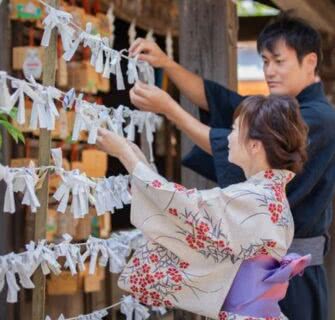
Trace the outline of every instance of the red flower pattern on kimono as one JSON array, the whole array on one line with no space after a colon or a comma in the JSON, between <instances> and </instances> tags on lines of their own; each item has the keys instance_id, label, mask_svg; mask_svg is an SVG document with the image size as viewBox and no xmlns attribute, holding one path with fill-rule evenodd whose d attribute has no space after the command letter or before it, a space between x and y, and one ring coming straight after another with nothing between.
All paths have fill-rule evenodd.
<instances>
[{"instance_id":1,"label":"red flower pattern on kimono","mask_svg":"<svg viewBox=\"0 0 335 320\"><path fill-rule=\"evenodd\" d=\"M123 272L119 279L122 281L129 281L132 294L142 303L146 305L172 307L173 305L171 298L175 299L174 294L181 290L183 286L188 286L185 284L186 274L186 270L189 266L189 263L181 260L172 253L157 244L157 248L150 248L147 246L141 257L136 257L131 260L131 264L126 267L126 272Z\"/></svg>"},{"instance_id":2,"label":"red flower pattern on kimono","mask_svg":"<svg viewBox=\"0 0 335 320\"><path fill-rule=\"evenodd\" d=\"M168 212L172 215L177 216L178 216L178 214L177 209L173 208L170 208Z\"/></svg>"},{"instance_id":3,"label":"red flower pattern on kimono","mask_svg":"<svg viewBox=\"0 0 335 320\"><path fill-rule=\"evenodd\" d=\"M162 184L159 180L153 180L151 183L151 185L155 188L159 188L163 185Z\"/></svg>"},{"instance_id":4,"label":"red flower pattern on kimono","mask_svg":"<svg viewBox=\"0 0 335 320\"><path fill-rule=\"evenodd\" d=\"M205 191L187 190L179 185L169 182L143 168L143 174L139 169L134 175L134 185L143 193L138 193L138 207L140 213L140 201L144 201L148 208L148 212L143 216L134 213L132 220L135 226L154 237L138 250L120 277L119 283L124 281L126 290L130 290L143 304L159 306L183 306L185 297L196 300L193 295L202 294L206 284L198 275L192 263L197 254L191 253L189 262L181 261L178 256L185 257L185 244L200 254L206 259L212 259L210 266L227 260L227 265L259 255L268 254L279 256L283 253L283 243L274 241L278 239L277 231L282 232L279 228L286 227L289 236L292 228L292 219L285 194L285 180L288 172L277 170L268 170L252 177L244 184L221 190L217 188ZM246 232L240 237L236 235L245 230L243 225L246 221L256 229L262 220L267 227L258 234ZM229 313L222 312L219 319L234 320L262 320L252 317L242 317ZM162 227L161 235L158 231L152 229L151 221L155 221L158 227ZM173 240L178 241L182 246L173 247ZM239 215L234 216L236 206ZM222 210L222 214L218 212L215 208ZM151 205L155 207L152 211ZM208 308L207 313L211 312Z\"/></svg>"},{"instance_id":5,"label":"red flower pattern on kimono","mask_svg":"<svg viewBox=\"0 0 335 320\"><path fill-rule=\"evenodd\" d=\"M179 184L175 183L174 182L174 186L177 191L186 191L187 189L183 186Z\"/></svg>"},{"instance_id":6,"label":"red flower pattern on kimono","mask_svg":"<svg viewBox=\"0 0 335 320\"><path fill-rule=\"evenodd\" d=\"M274 177L274 173L273 170L269 169L271 170L266 170L264 174L264 177L268 179L272 179Z\"/></svg>"},{"instance_id":7,"label":"red flower pattern on kimono","mask_svg":"<svg viewBox=\"0 0 335 320\"><path fill-rule=\"evenodd\" d=\"M253 243L247 248L242 248L240 254L233 254L233 250L229 245L229 241L226 236L220 230L220 226L214 223L209 215L206 215L206 207L207 203L201 200L198 205L198 212L193 212L186 208L183 212L173 207L168 207L167 211L170 215L180 219L186 224L192 227L192 229L180 228L179 233L183 234L185 240L189 247L199 252L206 257L212 257L217 263L228 258L233 262L242 259L250 258L259 255L269 255L269 249L274 249L276 246L269 246L266 239L259 243ZM268 195L262 200L267 208L271 222L279 226L288 225L288 219L282 215L284 208L284 201L286 201L285 188L285 180L284 175L280 176L276 175L274 171L272 169L264 171L264 177L270 182L264 187L269 190ZM184 187L176 183L173 183L173 189L177 192L185 192L185 196L191 196L195 191L195 189L188 190ZM157 180L153 180L150 185L154 184L158 186ZM161 188L165 182L162 182L160 186ZM219 230L218 232L214 232L214 230Z\"/></svg>"},{"instance_id":8,"label":"red flower pattern on kimono","mask_svg":"<svg viewBox=\"0 0 335 320\"><path fill-rule=\"evenodd\" d=\"M196 250L203 255L207 257L212 257L216 261L222 261L227 258L233 256L232 251L226 238L224 234L219 231L216 236L214 230L216 227L219 230L213 221L205 214L205 218L201 215L202 218L199 217L199 212L193 214L192 212L185 209L185 211L179 213L178 218L179 218L192 227L187 229L181 228L179 229L179 233L183 235L185 240L190 248ZM204 203L203 206L200 210L206 211ZM207 221L202 221L203 218Z\"/></svg>"}]
</instances>

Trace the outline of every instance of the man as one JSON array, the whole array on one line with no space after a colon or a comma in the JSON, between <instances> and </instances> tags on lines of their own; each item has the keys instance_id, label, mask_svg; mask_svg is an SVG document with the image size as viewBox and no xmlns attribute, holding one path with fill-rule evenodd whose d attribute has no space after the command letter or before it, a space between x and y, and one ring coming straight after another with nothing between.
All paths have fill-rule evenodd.
<instances>
[{"instance_id":1,"label":"man","mask_svg":"<svg viewBox=\"0 0 335 320\"><path fill-rule=\"evenodd\" d=\"M321 61L321 47L319 34L305 22L284 15L279 17L262 31L257 42L259 52L263 58L265 79L272 94L295 96L300 104L303 117L309 128L308 161L303 170L288 186L288 196L295 223L295 238L290 250L302 254L311 253L313 257L312 266L306 269L303 276L292 280L285 298L281 303L282 312L291 320L327 320L327 287L326 274L323 265L323 256L327 249L327 232L332 220L332 201L335 191L335 111L326 99L318 74ZM191 152L184 160L184 164L199 173L215 181L222 187L245 180L242 171L228 162L228 144L227 137L231 131L232 117L235 109L244 97L216 83L201 78L171 60L154 44L139 38L130 49L131 54L139 55L139 59L147 61L156 67L161 67L184 95L200 108L202 123L183 110L168 94L157 88L137 83L129 94L133 104L144 110L162 113L188 135L196 145Z\"/></svg>"}]
</instances>

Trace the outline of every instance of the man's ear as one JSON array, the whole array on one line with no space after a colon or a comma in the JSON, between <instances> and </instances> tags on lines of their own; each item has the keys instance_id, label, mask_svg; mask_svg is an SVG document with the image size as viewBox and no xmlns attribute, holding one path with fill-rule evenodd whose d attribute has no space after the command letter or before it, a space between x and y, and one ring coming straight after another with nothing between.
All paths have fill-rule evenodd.
<instances>
[{"instance_id":1,"label":"man's ear","mask_svg":"<svg viewBox=\"0 0 335 320\"><path fill-rule=\"evenodd\" d=\"M318 60L317 54L313 52L312 52L308 54L303 58L304 63L304 67L307 68L308 72L314 74L317 66Z\"/></svg>"}]
</instances>

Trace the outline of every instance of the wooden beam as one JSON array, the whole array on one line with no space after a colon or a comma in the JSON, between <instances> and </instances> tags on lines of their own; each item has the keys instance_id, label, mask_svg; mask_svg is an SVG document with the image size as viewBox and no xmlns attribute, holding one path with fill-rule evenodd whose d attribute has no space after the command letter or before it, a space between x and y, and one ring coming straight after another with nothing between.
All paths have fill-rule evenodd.
<instances>
[{"instance_id":1,"label":"wooden beam","mask_svg":"<svg viewBox=\"0 0 335 320\"><path fill-rule=\"evenodd\" d=\"M269 22L269 21L275 17L272 16L259 16L255 17L239 17L239 21L238 40L241 41L248 41L257 40L258 37L260 33L263 29Z\"/></svg>"},{"instance_id":2,"label":"wooden beam","mask_svg":"<svg viewBox=\"0 0 335 320\"><path fill-rule=\"evenodd\" d=\"M162 0L158 1L154 0L141 1L125 0L113 2L114 8L114 13L116 17L129 23L136 19L136 26L147 31L153 28L155 35L165 36L169 29L174 37L178 35L178 8L176 0ZM102 10L106 11L111 4L111 0L101 0Z\"/></svg>"},{"instance_id":3,"label":"wooden beam","mask_svg":"<svg viewBox=\"0 0 335 320\"><path fill-rule=\"evenodd\" d=\"M35 242L46 238L46 226L48 210L49 187L48 178L48 174L40 190L38 190L37 195L41 205L38 209L35 216L35 227L34 234ZM45 293L46 279L42 272L41 268L38 268L34 274L33 283L34 281L35 287L33 292L32 315L32 319L40 320L44 320L45 316ZM54 28L51 35L49 46L45 50L45 55L49 59L44 59L43 68L43 85L48 86L54 86L55 84L57 53L57 30ZM40 129L38 164L40 166L48 166L50 161L51 135L50 131L44 129ZM58 0L49 0L48 3L52 6L58 8Z\"/></svg>"},{"instance_id":4,"label":"wooden beam","mask_svg":"<svg viewBox=\"0 0 335 320\"><path fill-rule=\"evenodd\" d=\"M10 6L9 4L9 0L4 0L0 7L0 38L2 42L0 52L0 70L4 71L11 72L12 47L11 46L12 42L11 31L12 33L11 27L11 23L9 18L10 14L9 10ZM1 146L0 157L1 164L8 165L10 157L10 145L7 131L2 127L1 134L3 137L3 142Z\"/></svg>"},{"instance_id":5,"label":"wooden beam","mask_svg":"<svg viewBox=\"0 0 335 320\"><path fill-rule=\"evenodd\" d=\"M255 0L258 2L267 6L277 9L279 9L277 5L274 4L272 0Z\"/></svg>"},{"instance_id":6,"label":"wooden beam","mask_svg":"<svg viewBox=\"0 0 335 320\"><path fill-rule=\"evenodd\" d=\"M232 89L237 90L237 43L238 25L237 8L233 1L211 0L212 1L196 0L180 0L180 36L179 40L180 56L180 61L181 65L205 78L211 79ZM182 168L182 180L188 187L207 188L214 186L210 182L185 168ZM198 117L198 109L193 106L189 101L182 97L181 103L185 110L197 117ZM183 155L189 151L193 144L185 135L182 135L181 147Z\"/></svg>"},{"instance_id":7,"label":"wooden beam","mask_svg":"<svg viewBox=\"0 0 335 320\"><path fill-rule=\"evenodd\" d=\"M0 7L0 38L2 42L0 52L0 70L11 72L11 45L12 41L11 36L11 25L9 17L9 0L4 0ZM0 219L0 255L6 254L14 250L13 243L13 235L12 231L14 218L10 214L4 213L2 209L4 205L4 195L7 187L3 180L0 184L0 192L2 196L0 198L0 206L1 210ZM10 146L10 140L6 129L1 126L0 133L3 141L0 152L0 161L2 165L9 165L11 149ZM10 320L14 319L13 309L7 302L7 291L5 288L0 294L0 320Z\"/></svg>"},{"instance_id":8,"label":"wooden beam","mask_svg":"<svg viewBox=\"0 0 335 320\"><path fill-rule=\"evenodd\" d=\"M311 0L273 0L271 1L284 11L289 10L293 10L296 16L304 19L316 28L320 30L331 34L335 34L335 18L334 20L335 4L328 0L317 0L319 1Z\"/></svg>"}]
</instances>

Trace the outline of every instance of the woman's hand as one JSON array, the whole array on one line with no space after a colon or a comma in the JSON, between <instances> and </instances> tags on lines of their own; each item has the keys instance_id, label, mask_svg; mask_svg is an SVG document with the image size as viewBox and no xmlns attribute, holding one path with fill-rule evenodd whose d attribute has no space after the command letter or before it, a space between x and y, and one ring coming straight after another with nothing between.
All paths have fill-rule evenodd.
<instances>
[{"instance_id":1,"label":"woman's hand","mask_svg":"<svg viewBox=\"0 0 335 320\"><path fill-rule=\"evenodd\" d=\"M98 131L98 136L96 142L96 146L101 150L105 152L111 156L117 157L122 163L125 167L129 173L132 173L138 162L142 161L147 164L147 161L144 155L138 147L133 144L117 134L105 129L99 128Z\"/></svg>"},{"instance_id":2,"label":"woman's hand","mask_svg":"<svg viewBox=\"0 0 335 320\"><path fill-rule=\"evenodd\" d=\"M134 143L128 140L127 141L128 144L132 150L136 155L139 159L141 161L146 164L146 165L150 167L150 165L146 157L140 148Z\"/></svg>"},{"instance_id":3,"label":"woman's hand","mask_svg":"<svg viewBox=\"0 0 335 320\"><path fill-rule=\"evenodd\" d=\"M141 38L137 38L134 42L129 49L129 55L133 57L138 55L138 59L141 60L146 61L153 66L159 68L163 68L167 66L172 61L160 48L155 42Z\"/></svg>"},{"instance_id":4,"label":"woman's hand","mask_svg":"<svg viewBox=\"0 0 335 320\"><path fill-rule=\"evenodd\" d=\"M166 115L172 112L175 107L176 109L177 104L168 93L155 86L145 84L139 81L138 81L130 91L130 99L133 105L144 111L148 111L156 113L160 113Z\"/></svg>"},{"instance_id":5,"label":"woman's hand","mask_svg":"<svg viewBox=\"0 0 335 320\"><path fill-rule=\"evenodd\" d=\"M126 151L129 151L126 149L130 149L130 147L127 143L126 139L113 132L106 129L100 128L98 130L98 134L96 142L96 146L101 150L112 156L119 158L120 158L122 154Z\"/></svg>"}]
</instances>

